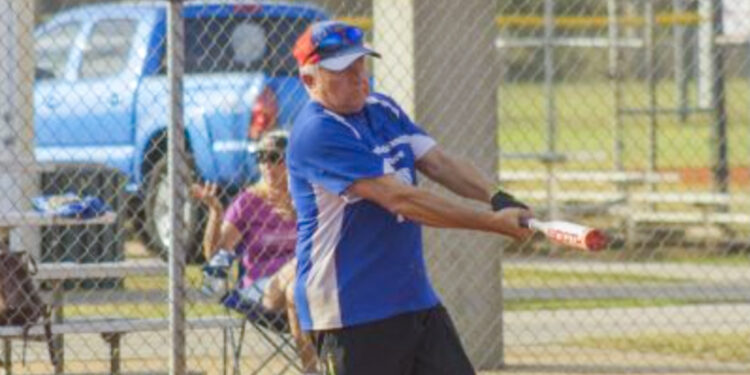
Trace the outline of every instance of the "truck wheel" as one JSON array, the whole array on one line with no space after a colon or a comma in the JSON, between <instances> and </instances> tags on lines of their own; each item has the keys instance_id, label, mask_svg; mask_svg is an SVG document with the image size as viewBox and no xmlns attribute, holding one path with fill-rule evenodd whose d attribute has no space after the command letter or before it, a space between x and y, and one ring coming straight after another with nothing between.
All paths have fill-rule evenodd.
<instances>
[{"instance_id":1,"label":"truck wheel","mask_svg":"<svg viewBox=\"0 0 750 375\"><path fill-rule=\"evenodd\" d=\"M146 230L149 240L146 246L149 250L166 260L168 256L168 245L172 234L170 228L169 203L171 188L168 181L167 158L165 157L156 162L148 175L144 206ZM204 228L203 222L204 210L189 197L188 190L195 176L191 172L190 179L183 186L185 196L187 200L182 215L184 228L182 240L186 247L187 262L193 263L202 261L201 245Z\"/></svg>"}]
</instances>

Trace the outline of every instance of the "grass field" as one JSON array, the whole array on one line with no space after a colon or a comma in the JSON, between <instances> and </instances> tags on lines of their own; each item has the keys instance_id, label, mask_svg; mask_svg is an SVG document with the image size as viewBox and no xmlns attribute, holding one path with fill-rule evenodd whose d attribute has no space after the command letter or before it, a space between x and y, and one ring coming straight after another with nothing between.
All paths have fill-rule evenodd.
<instances>
[{"instance_id":1,"label":"grass field","mask_svg":"<svg viewBox=\"0 0 750 375\"><path fill-rule=\"evenodd\" d=\"M580 346L598 348L672 355L676 355L704 360L710 360L726 362L743 362L747 363L750 359L750 331L731 333L692 333L688 334L666 333L643 334L633 336L586 338L573 341L572 344Z\"/></svg>"},{"instance_id":2,"label":"grass field","mask_svg":"<svg viewBox=\"0 0 750 375\"><path fill-rule=\"evenodd\" d=\"M584 272L554 271L510 268L506 268L503 272L503 285L507 287L554 287L559 288L592 285L611 285L657 283L671 283L683 281L679 279L668 277L646 276L642 276L624 273L607 272L609 273Z\"/></svg>"},{"instance_id":3,"label":"grass field","mask_svg":"<svg viewBox=\"0 0 750 375\"><path fill-rule=\"evenodd\" d=\"M548 287L552 286L560 288L593 285L650 284L657 283L675 283L683 280L669 277L643 276L621 273L572 272L523 269L505 269L503 275L503 286L508 287ZM509 311L530 310L540 310L594 308L636 307L673 305L687 302L666 299L658 300L598 299L600 300L538 300L508 301L505 306ZM84 317L89 316L118 316L136 318L155 318L168 316L168 303L143 302L145 303L125 303L94 305L70 305L66 307L66 316ZM124 289L130 291L167 291L167 276L158 277L127 277L124 282ZM216 302L209 301L187 303L186 316L191 317L211 316L226 314L226 310ZM186 273L189 288L195 289L200 288L201 276L200 266L188 266ZM97 293L108 293L106 290ZM110 292L117 293L117 289Z\"/></svg>"},{"instance_id":4,"label":"grass field","mask_svg":"<svg viewBox=\"0 0 750 375\"><path fill-rule=\"evenodd\" d=\"M603 159L594 161L593 169L611 169L614 162L614 100L610 83L606 81L588 82L560 83L555 87L557 132L556 147L559 152L576 154L585 152L603 155ZM499 90L499 144L503 152L543 152L547 150L547 130L544 88L541 83L504 83ZM685 123L681 123L677 115L658 115L657 145L656 150L658 168L706 167L710 164L713 147L711 136L714 121L712 113L697 113L689 116ZM735 79L727 82L728 135L730 164L736 166L750 164L750 85L746 80ZM648 165L649 135L649 124L648 115L622 117L624 151L623 158L626 169L643 169ZM647 88L644 82L629 82L623 84L623 107L645 107L648 102ZM657 86L658 107L675 107L674 82L664 81ZM541 162L502 160L504 168L542 168ZM584 165L569 161L564 167L574 169L592 169L591 161ZM695 103L695 89L688 94L691 103Z\"/></svg>"},{"instance_id":5,"label":"grass field","mask_svg":"<svg viewBox=\"0 0 750 375\"><path fill-rule=\"evenodd\" d=\"M629 308L659 307L685 305L692 303L691 302L682 300L663 298L654 298L646 300L642 299L616 299L583 299L561 300L519 300L509 301L504 304L504 311L527 311L550 310L563 310L584 309Z\"/></svg>"},{"instance_id":6,"label":"grass field","mask_svg":"<svg viewBox=\"0 0 750 375\"><path fill-rule=\"evenodd\" d=\"M136 318L152 318L167 317L169 306L166 301L162 303L155 303L151 302L90 305L83 304L66 306L65 310L66 316L116 316ZM137 292L160 291L166 292L168 288L168 281L167 276L150 277L132 276L124 278L124 290ZM187 302L186 307L186 317L212 316L226 314L227 312L219 303L212 301L202 301L198 302ZM200 266L192 265L186 268L187 289L200 289L202 278ZM119 290L104 291L97 291L97 293L118 293Z\"/></svg>"},{"instance_id":7,"label":"grass field","mask_svg":"<svg viewBox=\"0 0 750 375\"><path fill-rule=\"evenodd\" d=\"M677 283L685 280L671 277L645 276L623 273L609 272L608 273L556 271L528 269L506 268L503 271L503 287L520 288L542 288L549 287L560 288L583 287L590 285L596 286L637 284L637 285L662 283ZM626 299L620 298L600 299L566 299L554 300L544 299L512 300L504 302L504 308L508 311L524 311L547 310L574 309L616 308L669 306L686 304L691 302L681 300L664 298L658 299Z\"/></svg>"}]
</instances>

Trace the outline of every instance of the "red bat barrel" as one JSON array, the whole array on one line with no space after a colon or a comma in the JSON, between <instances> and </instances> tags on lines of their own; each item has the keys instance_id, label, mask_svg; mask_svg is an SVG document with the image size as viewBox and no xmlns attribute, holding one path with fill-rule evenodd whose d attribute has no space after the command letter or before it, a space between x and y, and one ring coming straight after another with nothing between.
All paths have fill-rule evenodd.
<instances>
[{"instance_id":1,"label":"red bat barrel","mask_svg":"<svg viewBox=\"0 0 750 375\"><path fill-rule=\"evenodd\" d=\"M601 230L566 221L549 221L547 222L534 219L529 219L523 224L529 228L537 230L541 232L551 241L563 245L570 246L589 251L599 251L605 248L608 243L608 239L605 233Z\"/></svg>"}]
</instances>

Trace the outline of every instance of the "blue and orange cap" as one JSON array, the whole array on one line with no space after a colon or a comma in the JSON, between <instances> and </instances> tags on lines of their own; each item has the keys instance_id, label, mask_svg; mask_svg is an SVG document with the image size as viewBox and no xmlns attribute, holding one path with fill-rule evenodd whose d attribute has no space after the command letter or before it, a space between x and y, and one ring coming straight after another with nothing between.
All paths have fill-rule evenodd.
<instances>
[{"instance_id":1,"label":"blue and orange cap","mask_svg":"<svg viewBox=\"0 0 750 375\"><path fill-rule=\"evenodd\" d=\"M340 21L325 21L312 24L297 40L292 53L300 67L312 64L319 64L322 68L332 71L341 71L345 69L360 57L368 55L380 58L380 54L364 45L364 33L362 29Z\"/></svg>"}]
</instances>

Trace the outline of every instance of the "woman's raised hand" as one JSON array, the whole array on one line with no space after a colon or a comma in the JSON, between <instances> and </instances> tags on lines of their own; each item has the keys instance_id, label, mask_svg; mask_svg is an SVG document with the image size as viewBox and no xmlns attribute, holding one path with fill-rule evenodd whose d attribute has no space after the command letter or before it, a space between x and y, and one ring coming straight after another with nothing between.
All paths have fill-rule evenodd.
<instances>
[{"instance_id":1,"label":"woman's raised hand","mask_svg":"<svg viewBox=\"0 0 750 375\"><path fill-rule=\"evenodd\" d=\"M220 200L218 197L218 193L219 189L217 183L207 182L202 185L200 184L193 184L190 189L190 193L193 198L201 202L206 205L211 209L221 209L222 205Z\"/></svg>"}]
</instances>

